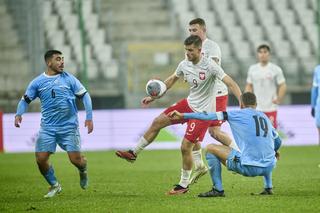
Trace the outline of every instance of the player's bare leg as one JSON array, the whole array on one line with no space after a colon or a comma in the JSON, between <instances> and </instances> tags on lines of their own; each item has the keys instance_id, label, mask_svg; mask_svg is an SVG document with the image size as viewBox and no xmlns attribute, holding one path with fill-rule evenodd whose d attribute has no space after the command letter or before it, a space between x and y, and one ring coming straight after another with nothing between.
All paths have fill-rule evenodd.
<instances>
[{"instance_id":1,"label":"player's bare leg","mask_svg":"<svg viewBox=\"0 0 320 213\"><path fill-rule=\"evenodd\" d=\"M182 163L181 177L180 180L179 184L177 185L171 190L166 194L170 195L174 195L183 194L187 192L188 192L188 187L193 165L193 161L192 152L194 145L195 144L191 142L184 138L181 145Z\"/></svg>"},{"instance_id":2,"label":"player's bare leg","mask_svg":"<svg viewBox=\"0 0 320 213\"><path fill-rule=\"evenodd\" d=\"M68 152L69 159L72 164L78 168L80 177L80 187L83 189L87 189L88 187L88 183L87 166L87 161L85 157L79 152Z\"/></svg>"},{"instance_id":3,"label":"player's bare leg","mask_svg":"<svg viewBox=\"0 0 320 213\"><path fill-rule=\"evenodd\" d=\"M205 165L203 161L202 156L201 143L199 142L194 145L192 153L194 165L194 171L189 181L189 185L191 185L197 182L199 178L206 174L208 170L208 169Z\"/></svg>"},{"instance_id":4,"label":"player's bare leg","mask_svg":"<svg viewBox=\"0 0 320 213\"><path fill-rule=\"evenodd\" d=\"M159 116L154 119L151 125L142 137L140 138L138 143L134 149L135 150L123 151L117 151L116 154L117 156L126 160L130 162L134 162L136 159L138 154L147 146L151 143L152 143L159 133L161 129L167 126L171 125L171 121L168 116L163 113L162 112Z\"/></svg>"},{"instance_id":5,"label":"player's bare leg","mask_svg":"<svg viewBox=\"0 0 320 213\"><path fill-rule=\"evenodd\" d=\"M213 144L210 144L206 147L206 151L218 157L222 164L226 165L226 161L231 151L231 148L227 146L217 145Z\"/></svg>"},{"instance_id":6,"label":"player's bare leg","mask_svg":"<svg viewBox=\"0 0 320 213\"><path fill-rule=\"evenodd\" d=\"M221 143L226 146L230 146L231 142L232 144L232 139L230 138L228 134L222 131L221 132L221 127L219 126L211 126L213 127L209 127L209 133L213 138Z\"/></svg>"},{"instance_id":7,"label":"player's bare leg","mask_svg":"<svg viewBox=\"0 0 320 213\"><path fill-rule=\"evenodd\" d=\"M49 162L49 158L51 153L47 152L36 152L35 154L38 167L41 173L49 184L50 185L49 192L43 197L48 198L52 197L61 192L62 189L60 184L58 182L54 174L54 171L52 166L50 166Z\"/></svg>"}]
</instances>

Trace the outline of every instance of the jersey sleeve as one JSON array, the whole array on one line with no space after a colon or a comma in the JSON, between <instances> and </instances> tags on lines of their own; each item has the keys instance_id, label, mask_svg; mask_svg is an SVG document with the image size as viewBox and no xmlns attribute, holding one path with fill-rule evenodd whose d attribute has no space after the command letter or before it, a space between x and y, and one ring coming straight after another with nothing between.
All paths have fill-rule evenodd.
<instances>
[{"instance_id":1,"label":"jersey sleeve","mask_svg":"<svg viewBox=\"0 0 320 213\"><path fill-rule=\"evenodd\" d=\"M278 85L284 83L285 81L284 75L282 69L280 67L276 67L278 68L277 71L276 77L276 81Z\"/></svg>"},{"instance_id":2,"label":"jersey sleeve","mask_svg":"<svg viewBox=\"0 0 320 213\"><path fill-rule=\"evenodd\" d=\"M80 81L75 77L73 75L69 75L71 79L71 89L74 95L78 97L83 97L83 96L87 91Z\"/></svg>"},{"instance_id":3,"label":"jersey sleeve","mask_svg":"<svg viewBox=\"0 0 320 213\"><path fill-rule=\"evenodd\" d=\"M226 76L226 74L222 68L214 61L209 61L211 62L210 65L211 66L209 70L215 74L218 79L221 80Z\"/></svg>"},{"instance_id":4,"label":"jersey sleeve","mask_svg":"<svg viewBox=\"0 0 320 213\"><path fill-rule=\"evenodd\" d=\"M28 104L32 101L38 97L38 86L36 78L35 80L31 81L27 88L25 93L23 97L21 98L24 99Z\"/></svg>"},{"instance_id":5,"label":"jersey sleeve","mask_svg":"<svg viewBox=\"0 0 320 213\"><path fill-rule=\"evenodd\" d=\"M247 76L247 80L245 81L249 84L252 84L253 83L252 76L252 66L251 66L248 71Z\"/></svg>"},{"instance_id":6,"label":"jersey sleeve","mask_svg":"<svg viewBox=\"0 0 320 213\"><path fill-rule=\"evenodd\" d=\"M217 44L211 43L210 48L209 50L208 48L208 57L212 59L214 58L218 58L219 59L219 63L218 64L222 63L221 62L221 50L219 46Z\"/></svg>"},{"instance_id":7,"label":"jersey sleeve","mask_svg":"<svg viewBox=\"0 0 320 213\"><path fill-rule=\"evenodd\" d=\"M182 60L182 63L181 61L175 71L175 75L178 77L182 77L184 74L182 69L183 65L184 60L183 62Z\"/></svg>"}]
</instances>

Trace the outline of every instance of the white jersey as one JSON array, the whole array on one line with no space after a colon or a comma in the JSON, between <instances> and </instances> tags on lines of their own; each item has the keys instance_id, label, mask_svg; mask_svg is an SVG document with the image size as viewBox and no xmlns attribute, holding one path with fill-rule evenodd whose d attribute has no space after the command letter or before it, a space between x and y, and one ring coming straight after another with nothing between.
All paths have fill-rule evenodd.
<instances>
[{"instance_id":1,"label":"white jersey","mask_svg":"<svg viewBox=\"0 0 320 213\"><path fill-rule=\"evenodd\" d=\"M278 66L272 63L269 63L265 66L263 66L259 63L250 66L248 72L247 79L247 83L252 84L253 86L253 91L257 98L257 110L265 112L277 111L277 105L271 102L277 98L277 86L285 82L285 80L282 69Z\"/></svg>"},{"instance_id":2,"label":"white jersey","mask_svg":"<svg viewBox=\"0 0 320 213\"><path fill-rule=\"evenodd\" d=\"M202 48L201 52L203 56L211 59L214 58L218 58L219 60L218 64L221 65L221 50L218 44L215 42L207 38L203 41L202 46ZM227 87L221 80L217 79L216 82L214 89L215 91L216 97L221 96L227 95L228 93L228 89Z\"/></svg>"},{"instance_id":3,"label":"white jersey","mask_svg":"<svg viewBox=\"0 0 320 213\"><path fill-rule=\"evenodd\" d=\"M186 59L180 62L175 72L176 76L180 77L184 77L184 80L189 83L190 88L190 92L187 98L188 103L191 109L196 112L214 112L216 108L215 100L216 96L215 96L213 88L215 83L216 78L222 80L226 75L223 70L216 62L211 59L205 57L201 57L200 61L195 65L190 61Z\"/></svg>"}]
</instances>

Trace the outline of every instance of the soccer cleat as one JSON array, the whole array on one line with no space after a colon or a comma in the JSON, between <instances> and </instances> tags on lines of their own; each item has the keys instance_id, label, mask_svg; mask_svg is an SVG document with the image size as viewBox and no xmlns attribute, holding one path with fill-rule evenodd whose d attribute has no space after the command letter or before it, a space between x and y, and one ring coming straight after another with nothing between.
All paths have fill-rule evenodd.
<instances>
[{"instance_id":1,"label":"soccer cleat","mask_svg":"<svg viewBox=\"0 0 320 213\"><path fill-rule=\"evenodd\" d=\"M200 178L208 172L208 168L206 166L202 166L204 167L201 167L195 170L192 176L189 181L189 185L191 185L197 183L197 182L199 179Z\"/></svg>"},{"instance_id":2,"label":"soccer cleat","mask_svg":"<svg viewBox=\"0 0 320 213\"><path fill-rule=\"evenodd\" d=\"M50 187L49 186L49 191L45 196L44 194L44 198L49 198L53 197L57 194L59 194L62 190L62 188L60 184L58 183L56 183L56 184Z\"/></svg>"},{"instance_id":3,"label":"soccer cleat","mask_svg":"<svg viewBox=\"0 0 320 213\"><path fill-rule=\"evenodd\" d=\"M174 185L176 186L168 192L167 191L167 195L178 195L186 193L189 191L188 187L186 188L183 187L177 184L178 185Z\"/></svg>"},{"instance_id":4,"label":"soccer cleat","mask_svg":"<svg viewBox=\"0 0 320 213\"><path fill-rule=\"evenodd\" d=\"M214 188L211 188L213 189L207 192L201 193L197 196L200 197L204 198L207 197L225 197L224 191L219 191Z\"/></svg>"},{"instance_id":5,"label":"soccer cleat","mask_svg":"<svg viewBox=\"0 0 320 213\"><path fill-rule=\"evenodd\" d=\"M137 157L135 153L131 150L127 150L129 151L116 151L115 155L116 154L119 157L128 161L129 162L133 163L136 159Z\"/></svg>"},{"instance_id":6,"label":"soccer cleat","mask_svg":"<svg viewBox=\"0 0 320 213\"><path fill-rule=\"evenodd\" d=\"M79 172L80 178L80 187L85 190L86 188L87 190L89 183L88 185L88 180L87 171L83 171L85 172Z\"/></svg>"},{"instance_id":7,"label":"soccer cleat","mask_svg":"<svg viewBox=\"0 0 320 213\"><path fill-rule=\"evenodd\" d=\"M266 188L259 194L262 195L273 195L273 193L272 188Z\"/></svg>"}]
</instances>

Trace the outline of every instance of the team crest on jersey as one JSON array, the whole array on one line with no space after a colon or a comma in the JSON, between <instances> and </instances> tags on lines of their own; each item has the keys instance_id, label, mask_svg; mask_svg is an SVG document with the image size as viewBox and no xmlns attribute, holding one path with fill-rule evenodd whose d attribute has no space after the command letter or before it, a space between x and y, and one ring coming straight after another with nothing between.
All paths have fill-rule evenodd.
<instances>
[{"instance_id":1,"label":"team crest on jersey","mask_svg":"<svg viewBox=\"0 0 320 213\"><path fill-rule=\"evenodd\" d=\"M199 79L201 80L205 80L205 72L199 72Z\"/></svg>"}]
</instances>

